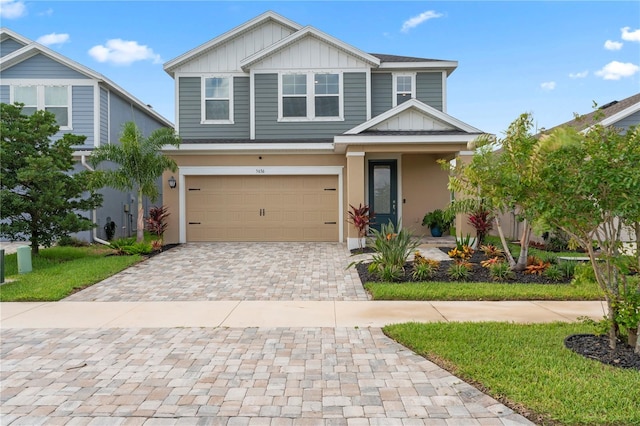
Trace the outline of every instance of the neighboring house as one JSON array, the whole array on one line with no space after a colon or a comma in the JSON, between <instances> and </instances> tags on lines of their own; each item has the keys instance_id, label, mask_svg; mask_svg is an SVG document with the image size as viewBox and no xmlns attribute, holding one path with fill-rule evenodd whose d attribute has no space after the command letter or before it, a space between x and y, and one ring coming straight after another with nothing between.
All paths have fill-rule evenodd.
<instances>
[{"instance_id":1,"label":"neighboring house","mask_svg":"<svg viewBox=\"0 0 640 426\"><path fill-rule=\"evenodd\" d=\"M174 127L171 123L148 106L102 75L8 29L0 28L0 102L5 103L19 102L24 104L23 113L30 113L36 110L46 110L55 113L60 130L53 138L58 138L67 133L87 136L84 145L74 147L74 157L77 161L75 172L89 166L86 162L93 148L103 144L118 143L123 124L128 121L134 121L145 135L160 127ZM133 194L106 188L100 191L104 196L103 206L96 211L86 213L92 215L97 227L93 232L82 232L75 236L87 241L106 238L104 225L111 220L116 224L116 237L135 235L137 207Z\"/></svg>"},{"instance_id":2,"label":"neighboring house","mask_svg":"<svg viewBox=\"0 0 640 426\"><path fill-rule=\"evenodd\" d=\"M315 28L300 25L273 12L267 12L165 63L164 70L175 79L176 129L183 139L180 148L167 147L165 153L177 161L179 172L164 174L164 202L171 214L165 239L167 243L200 241L348 241L350 248L358 245L357 232L346 221L349 205L369 204L376 213L376 223L398 222L420 234L430 233L420 225L425 212L449 204L448 175L436 162L440 158L451 159L460 153L468 155L466 144L484 132L447 114L447 77L458 67L455 61L366 53ZM174 190L167 184L172 176L178 183Z\"/></svg>"},{"instance_id":3,"label":"neighboring house","mask_svg":"<svg viewBox=\"0 0 640 426\"><path fill-rule=\"evenodd\" d=\"M605 126L612 126L619 129L623 133L632 126L636 126L640 125L640 93L634 95L619 101L614 100L598 107L598 108L591 112L568 121L545 131L546 134L558 127L562 127L567 126L572 127L581 132L588 132L594 126L598 124ZM517 221L514 214L508 213L501 216L501 223L504 231L507 237L518 240L521 236L522 230L522 223ZM630 241L631 237L627 232L623 236L623 241ZM493 229L492 234L497 235L497 231Z\"/></svg>"}]
</instances>

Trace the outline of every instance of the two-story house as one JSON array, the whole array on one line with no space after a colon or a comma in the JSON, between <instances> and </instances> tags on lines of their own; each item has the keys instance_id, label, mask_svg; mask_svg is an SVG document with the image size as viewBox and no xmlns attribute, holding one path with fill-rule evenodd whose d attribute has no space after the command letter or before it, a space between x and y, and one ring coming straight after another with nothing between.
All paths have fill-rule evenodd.
<instances>
[{"instance_id":1,"label":"two-story house","mask_svg":"<svg viewBox=\"0 0 640 426\"><path fill-rule=\"evenodd\" d=\"M164 204L170 208L170 226L164 237L167 242L222 241L346 241L352 249L358 245L357 233L346 221L349 205L369 204L375 212L377 225L391 221L425 234L420 222L428 210L445 207L449 203L448 174L435 161L466 153L468 143L483 132L447 114L447 78L459 65L452 61L367 53L310 26L304 27L273 12L267 12L165 63L164 70L175 79L176 129L183 141L181 148L164 150L179 164L178 174L164 174Z\"/></svg>"},{"instance_id":2,"label":"two-story house","mask_svg":"<svg viewBox=\"0 0 640 426\"><path fill-rule=\"evenodd\" d=\"M60 130L53 138L59 138L66 133L87 136L83 145L74 147L74 157L77 161L75 171L88 167L87 161L93 148L102 144L117 143L124 123L128 121L134 121L146 136L159 127L173 127L172 123L148 106L102 75L46 47L4 27L0 31L0 103L24 103L23 112L28 114L36 110L46 110L55 113ZM93 232L78 233L77 237L86 241L103 240L107 237L104 226L112 221L115 225L115 238L135 234L137 211L134 194L105 188L100 191L104 197L103 206L93 212L87 212L97 225Z\"/></svg>"}]
</instances>

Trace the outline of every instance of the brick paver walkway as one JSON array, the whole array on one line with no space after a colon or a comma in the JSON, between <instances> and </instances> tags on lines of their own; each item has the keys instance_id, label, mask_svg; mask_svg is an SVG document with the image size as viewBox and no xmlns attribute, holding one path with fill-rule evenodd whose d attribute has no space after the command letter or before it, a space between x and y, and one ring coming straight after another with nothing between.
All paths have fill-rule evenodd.
<instances>
[{"instance_id":1,"label":"brick paver walkway","mask_svg":"<svg viewBox=\"0 0 640 426\"><path fill-rule=\"evenodd\" d=\"M79 293L70 296L66 301L183 301L228 300L369 300L354 268L345 269L352 259L346 245L338 243L235 243L189 243L163 253L111 277Z\"/></svg>"},{"instance_id":2,"label":"brick paver walkway","mask_svg":"<svg viewBox=\"0 0 640 426\"><path fill-rule=\"evenodd\" d=\"M278 328L218 329L186 329L66 330L3 330L2 361L2 424L21 425L60 424L89 425L193 425L197 424L258 425L500 425L527 424L526 420L469 385L384 336L380 329L311 328L299 329Z\"/></svg>"}]
</instances>

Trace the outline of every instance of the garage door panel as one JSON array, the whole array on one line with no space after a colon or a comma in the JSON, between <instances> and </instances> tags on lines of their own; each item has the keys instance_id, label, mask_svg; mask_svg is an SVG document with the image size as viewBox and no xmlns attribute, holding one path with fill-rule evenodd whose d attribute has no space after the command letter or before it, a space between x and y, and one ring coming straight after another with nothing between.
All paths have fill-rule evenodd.
<instances>
[{"instance_id":1,"label":"garage door panel","mask_svg":"<svg viewBox=\"0 0 640 426\"><path fill-rule=\"evenodd\" d=\"M338 228L337 224L339 204L337 186L339 177L335 176L187 176L186 187L194 190L186 191L187 241L338 241ZM189 222L199 222L199 224L189 224ZM336 189L329 192L325 189ZM328 225L324 222L335 222Z\"/></svg>"}]
</instances>

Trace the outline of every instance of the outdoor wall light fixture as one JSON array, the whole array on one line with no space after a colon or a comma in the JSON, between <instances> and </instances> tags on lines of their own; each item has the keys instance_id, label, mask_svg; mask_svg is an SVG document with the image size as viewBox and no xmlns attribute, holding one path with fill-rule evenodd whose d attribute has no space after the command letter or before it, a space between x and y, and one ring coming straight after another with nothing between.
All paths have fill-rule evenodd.
<instances>
[{"instance_id":1,"label":"outdoor wall light fixture","mask_svg":"<svg viewBox=\"0 0 640 426\"><path fill-rule=\"evenodd\" d=\"M168 180L169 187L172 189L175 189L177 184L176 180L173 175Z\"/></svg>"}]
</instances>

